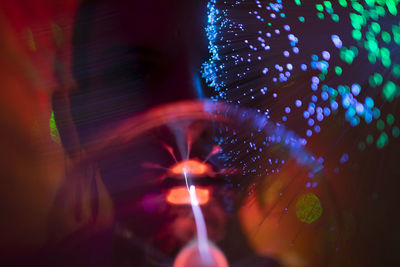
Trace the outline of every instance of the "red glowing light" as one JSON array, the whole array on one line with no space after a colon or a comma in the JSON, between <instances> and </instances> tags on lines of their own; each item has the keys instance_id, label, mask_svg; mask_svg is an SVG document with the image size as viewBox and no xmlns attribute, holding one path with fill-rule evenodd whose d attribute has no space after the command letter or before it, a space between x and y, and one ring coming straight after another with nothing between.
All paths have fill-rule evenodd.
<instances>
[{"instance_id":1,"label":"red glowing light","mask_svg":"<svg viewBox=\"0 0 400 267\"><path fill-rule=\"evenodd\" d=\"M191 204L191 200L190 195L188 189L184 186L180 186L182 187L176 187L169 189L169 190L166 196L166 201L171 204L176 205L189 205ZM203 205L209 202L210 194L209 189L207 188L197 188L197 186L195 192L199 205Z\"/></svg>"},{"instance_id":2,"label":"red glowing light","mask_svg":"<svg viewBox=\"0 0 400 267\"><path fill-rule=\"evenodd\" d=\"M194 175L204 175L211 172L211 169L209 165L204 163L197 160L189 159L191 160L187 160L179 162L178 163L171 167L170 172L175 175L182 175L185 171L187 174Z\"/></svg>"}]
</instances>

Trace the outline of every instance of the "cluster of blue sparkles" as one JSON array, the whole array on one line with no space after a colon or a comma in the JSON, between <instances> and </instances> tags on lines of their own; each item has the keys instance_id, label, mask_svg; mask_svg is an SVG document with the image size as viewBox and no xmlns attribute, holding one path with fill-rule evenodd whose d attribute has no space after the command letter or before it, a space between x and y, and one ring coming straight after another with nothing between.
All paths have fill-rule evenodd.
<instances>
[{"instance_id":1,"label":"cluster of blue sparkles","mask_svg":"<svg viewBox=\"0 0 400 267\"><path fill-rule=\"evenodd\" d=\"M218 47L216 44L217 38L224 39L218 33L218 29L222 28L224 24L224 21L220 15L220 11L215 7L216 0L212 0L207 4L208 11L208 15L206 31L207 37L209 41L209 52L211 56L209 60L203 64L202 69L202 77L205 78L210 87L214 87L217 92L219 92L223 86L223 83L217 82L218 65L217 63L220 59L218 52ZM223 70L223 64L219 64L219 68ZM223 93L221 91L219 97L223 97Z\"/></svg>"},{"instance_id":2,"label":"cluster of blue sparkles","mask_svg":"<svg viewBox=\"0 0 400 267\"><path fill-rule=\"evenodd\" d=\"M270 1L247 0L225 1L211 0L208 4L208 25L206 29L209 42L210 60L203 64L202 74L209 86L215 88L216 94L212 99L237 104L247 104L264 99L264 107L257 107L257 111L269 119L271 115L271 107L281 99L285 101L289 91L279 92L302 76L307 78L301 86L294 94L298 98L281 106L280 118L276 123L285 124L299 119L298 113L304 122L304 130L297 133L306 140L323 131L323 123L327 118L344 114L344 118L352 128L361 125L373 125L374 120L380 122L383 116L382 106L392 101L399 89L390 81L386 83L381 93L368 84L368 80L375 79L382 84L381 77L388 77L386 70L363 61L361 50L368 45L360 41L355 41L347 36L351 36L351 24L347 24L341 29L341 23L347 20L335 14L330 1L311 1L302 15L302 3L298 0L284 2L280 0ZM374 9L368 1L348 1L342 0L338 5L345 17L348 13L352 23L354 16L365 16L367 8ZM318 17L321 23L338 23L331 29L339 29L335 32L312 35L313 30L308 30L308 36L299 36L303 31L296 31L310 19L315 21ZM387 136L378 124L377 147L381 148L387 144ZM397 16L397 3L386 7L392 12L387 16ZM388 126L392 127L393 137L398 137L398 127L388 120ZM325 20L322 11L325 7L327 13L331 14L332 21ZM357 68L361 65L365 66L365 72L359 74ZM348 154L345 159L341 158L340 163L346 163ZM310 42L315 44L308 48ZM387 54L389 50L381 49ZM362 15L355 15L358 11ZM314 27L321 28L320 24ZM297 6L296 12L292 11ZM376 73L378 68L381 73ZM239 92L234 94L229 92ZM382 136L386 138L382 141Z\"/></svg>"}]
</instances>

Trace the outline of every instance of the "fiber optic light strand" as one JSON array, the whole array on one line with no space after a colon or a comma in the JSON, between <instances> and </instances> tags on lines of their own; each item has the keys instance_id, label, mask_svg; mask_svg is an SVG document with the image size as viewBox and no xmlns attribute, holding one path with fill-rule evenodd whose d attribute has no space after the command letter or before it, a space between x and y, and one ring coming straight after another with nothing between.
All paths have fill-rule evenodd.
<instances>
[{"instance_id":1,"label":"fiber optic light strand","mask_svg":"<svg viewBox=\"0 0 400 267\"><path fill-rule=\"evenodd\" d=\"M208 241L208 238L206 226L203 214L199 205L199 202L196 195L196 189L194 185L189 185L187 173L185 168L183 168L183 172L185 179L186 185L190 195L191 205L195 221L197 232L197 237L198 245L200 256L204 263L208 264L213 262Z\"/></svg>"}]
</instances>

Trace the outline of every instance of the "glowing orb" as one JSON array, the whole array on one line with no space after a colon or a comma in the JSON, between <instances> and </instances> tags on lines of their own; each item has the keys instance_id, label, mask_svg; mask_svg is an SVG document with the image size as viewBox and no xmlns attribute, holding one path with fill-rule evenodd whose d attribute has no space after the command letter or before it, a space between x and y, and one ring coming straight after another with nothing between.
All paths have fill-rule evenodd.
<instances>
[{"instance_id":1,"label":"glowing orb","mask_svg":"<svg viewBox=\"0 0 400 267\"><path fill-rule=\"evenodd\" d=\"M193 175L197 175L197 176L201 175L205 175L205 174L210 172L211 170L210 166L204 163L197 160L189 159L191 160L187 160L179 162L173 166L170 170L171 173L175 175L181 175L185 172L184 171L188 174Z\"/></svg>"},{"instance_id":2,"label":"glowing orb","mask_svg":"<svg viewBox=\"0 0 400 267\"><path fill-rule=\"evenodd\" d=\"M214 245L210 244L209 249L209 253L211 257L211 262L204 262L199 252L199 248L196 244L192 244L187 246L180 251L176 258L174 262L173 267L229 267L228 262L225 256L221 250Z\"/></svg>"},{"instance_id":3,"label":"glowing orb","mask_svg":"<svg viewBox=\"0 0 400 267\"><path fill-rule=\"evenodd\" d=\"M307 193L307 194L302 195L299 199L296 204L296 215L298 219L302 222L310 224L315 221L321 216L322 212L322 207L319 199L315 194L311 193Z\"/></svg>"},{"instance_id":4,"label":"glowing orb","mask_svg":"<svg viewBox=\"0 0 400 267\"><path fill-rule=\"evenodd\" d=\"M166 201L171 204L176 205L190 205L191 201L190 194L188 190L185 186L180 186L182 187L177 187L171 188L168 192L166 196ZM209 202L210 194L209 189L205 188L197 188L197 186L195 191L198 202L199 205L203 205Z\"/></svg>"}]
</instances>

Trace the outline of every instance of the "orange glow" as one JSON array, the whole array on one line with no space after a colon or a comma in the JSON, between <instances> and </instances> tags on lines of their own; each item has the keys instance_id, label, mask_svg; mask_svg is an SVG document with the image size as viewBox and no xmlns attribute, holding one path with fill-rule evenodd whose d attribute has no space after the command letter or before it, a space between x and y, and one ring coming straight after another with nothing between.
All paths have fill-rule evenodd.
<instances>
[{"instance_id":1,"label":"orange glow","mask_svg":"<svg viewBox=\"0 0 400 267\"><path fill-rule=\"evenodd\" d=\"M228 262L225 256L221 250L213 245L210 244L210 248L209 252L211 257L211 262L209 263L203 261L199 252L199 248L195 243L194 245L190 245L182 249L177 256L174 262L173 267L184 267L195 266L199 267L202 266L225 267L229 267Z\"/></svg>"},{"instance_id":2,"label":"orange glow","mask_svg":"<svg viewBox=\"0 0 400 267\"><path fill-rule=\"evenodd\" d=\"M166 199L168 203L176 205L182 205L189 204L191 203L190 199L190 195L188 189L184 186L179 187L171 188L168 192L166 196ZM205 188L196 188L196 196L199 203L199 205L203 205L209 202L209 196L210 198L209 189Z\"/></svg>"},{"instance_id":3,"label":"orange glow","mask_svg":"<svg viewBox=\"0 0 400 267\"><path fill-rule=\"evenodd\" d=\"M172 166L171 170L170 170L172 174L177 175L182 175L186 170L186 173L193 175L203 175L210 172L211 168L206 164L197 160L195 160L191 159L191 160L182 161Z\"/></svg>"}]
</instances>

